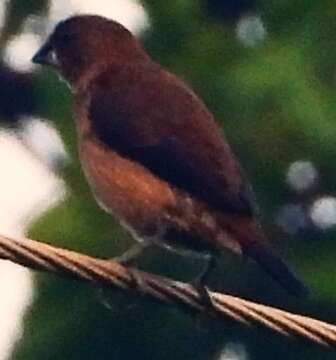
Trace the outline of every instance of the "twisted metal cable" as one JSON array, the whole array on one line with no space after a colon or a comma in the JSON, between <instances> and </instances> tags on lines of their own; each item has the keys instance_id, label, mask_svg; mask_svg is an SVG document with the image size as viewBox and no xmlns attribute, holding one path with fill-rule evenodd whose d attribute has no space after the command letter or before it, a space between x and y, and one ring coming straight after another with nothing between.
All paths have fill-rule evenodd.
<instances>
[{"instance_id":1,"label":"twisted metal cable","mask_svg":"<svg viewBox=\"0 0 336 360\"><path fill-rule=\"evenodd\" d=\"M32 269L46 271L64 276L125 290L129 290L165 304L176 305L197 312L205 312L220 318L231 319L247 326L252 327L259 324L287 337L306 339L329 348L336 348L336 326L308 317L288 312L268 306L251 302L240 298L215 292L209 291L211 302L205 302L202 294L191 285L171 280L167 278L147 273L134 268L121 266L116 262L95 258L75 252L55 247L29 239L15 239L0 235L0 258L5 259Z\"/></svg>"}]
</instances>

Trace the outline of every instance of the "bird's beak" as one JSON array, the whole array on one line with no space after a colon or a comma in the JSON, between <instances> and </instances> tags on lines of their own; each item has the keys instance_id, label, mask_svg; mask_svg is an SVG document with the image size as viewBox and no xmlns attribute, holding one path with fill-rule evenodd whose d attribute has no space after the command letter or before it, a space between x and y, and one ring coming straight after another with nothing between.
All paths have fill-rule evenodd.
<instances>
[{"instance_id":1,"label":"bird's beak","mask_svg":"<svg viewBox=\"0 0 336 360\"><path fill-rule=\"evenodd\" d=\"M33 63L43 65L48 65L57 68L59 65L59 63L55 50L48 40L37 52L33 57L32 60Z\"/></svg>"}]
</instances>

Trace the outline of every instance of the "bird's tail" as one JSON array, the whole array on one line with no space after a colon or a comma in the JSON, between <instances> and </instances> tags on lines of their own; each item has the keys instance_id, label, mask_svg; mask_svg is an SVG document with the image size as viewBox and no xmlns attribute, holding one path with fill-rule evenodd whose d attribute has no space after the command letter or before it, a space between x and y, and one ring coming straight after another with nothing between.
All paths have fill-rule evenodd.
<instances>
[{"instance_id":1,"label":"bird's tail","mask_svg":"<svg viewBox=\"0 0 336 360\"><path fill-rule=\"evenodd\" d=\"M289 268L284 262L273 250L267 240L260 226L253 219L246 219L247 221L243 224L238 221L233 222L238 225L232 226L232 222L230 227L233 237L237 239L242 249L243 253L254 259L273 279L277 281L291 294L297 296L304 296L308 294L308 289L303 283Z\"/></svg>"},{"instance_id":2,"label":"bird's tail","mask_svg":"<svg viewBox=\"0 0 336 360\"><path fill-rule=\"evenodd\" d=\"M279 256L275 254L273 250L267 244L255 242L252 242L244 248L244 252L249 256L259 263L262 268L275 280L279 282L290 294L297 296L306 296L308 293L308 289L303 283L289 268Z\"/></svg>"}]
</instances>

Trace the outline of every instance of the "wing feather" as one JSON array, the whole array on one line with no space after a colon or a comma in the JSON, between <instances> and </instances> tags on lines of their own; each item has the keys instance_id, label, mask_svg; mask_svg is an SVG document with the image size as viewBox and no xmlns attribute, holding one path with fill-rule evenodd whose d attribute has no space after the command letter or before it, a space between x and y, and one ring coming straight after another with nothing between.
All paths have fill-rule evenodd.
<instances>
[{"instance_id":1,"label":"wing feather","mask_svg":"<svg viewBox=\"0 0 336 360\"><path fill-rule=\"evenodd\" d=\"M254 208L253 195L249 185L243 178L242 172L224 137L212 116L201 101L185 84L169 73L156 67L149 71L136 71L129 66L123 73L113 74L108 72L100 76L94 84L89 109L89 115L94 131L105 145L123 156L138 162L161 179L222 211L252 214Z\"/></svg>"}]
</instances>

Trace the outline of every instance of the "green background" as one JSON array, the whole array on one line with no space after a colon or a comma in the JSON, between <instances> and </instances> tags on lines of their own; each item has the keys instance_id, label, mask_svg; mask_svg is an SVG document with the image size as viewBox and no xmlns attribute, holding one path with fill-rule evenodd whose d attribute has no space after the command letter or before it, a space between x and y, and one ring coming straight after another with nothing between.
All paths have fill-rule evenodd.
<instances>
[{"instance_id":1,"label":"green background","mask_svg":"<svg viewBox=\"0 0 336 360\"><path fill-rule=\"evenodd\" d=\"M308 207L318 195L335 193L336 121L335 74L336 4L334 0L318 1L302 0L258 1L254 4L267 30L267 37L255 47L245 47L235 38L236 20L232 17L221 17L209 12L201 1L181 0L143 2L150 15L152 26L142 39L144 45L155 59L190 83L215 115L252 182L259 201L261 216L271 240L291 266L296 269L311 290L310 298L297 300L289 296L253 263L227 255L213 280L221 290L261 302L278 306L336 323L335 230L322 232L313 227L295 236L284 233L276 225L276 215L282 205L297 201ZM177 310L142 301L136 302L130 297L116 292L104 293L99 288L39 273L36 277L36 300L26 315L23 340L18 343L13 359L55 360L66 359L215 359L227 342L242 342L246 347L250 359L334 359L335 355L309 343L289 341L264 329L245 329L235 324L203 320L201 329L190 315ZM38 240L99 256L116 256L129 247L134 242L111 217L101 211L93 200L79 168L69 92L53 72L43 71L34 74L33 83L37 107L36 114L52 120L60 131L68 150L76 161L60 171L72 192L66 201L46 214L32 226L29 235ZM188 281L193 278L202 265L199 261L183 258L157 249L148 252L140 262L141 268ZM319 170L321 186L298 196L285 183L286 172L292 161L310 159ZM11 35L19 31L21 22L30 14L44 14L48 2L11 0L5 29L0 39L2 49Z\"/></svg>"}]
</instances>

